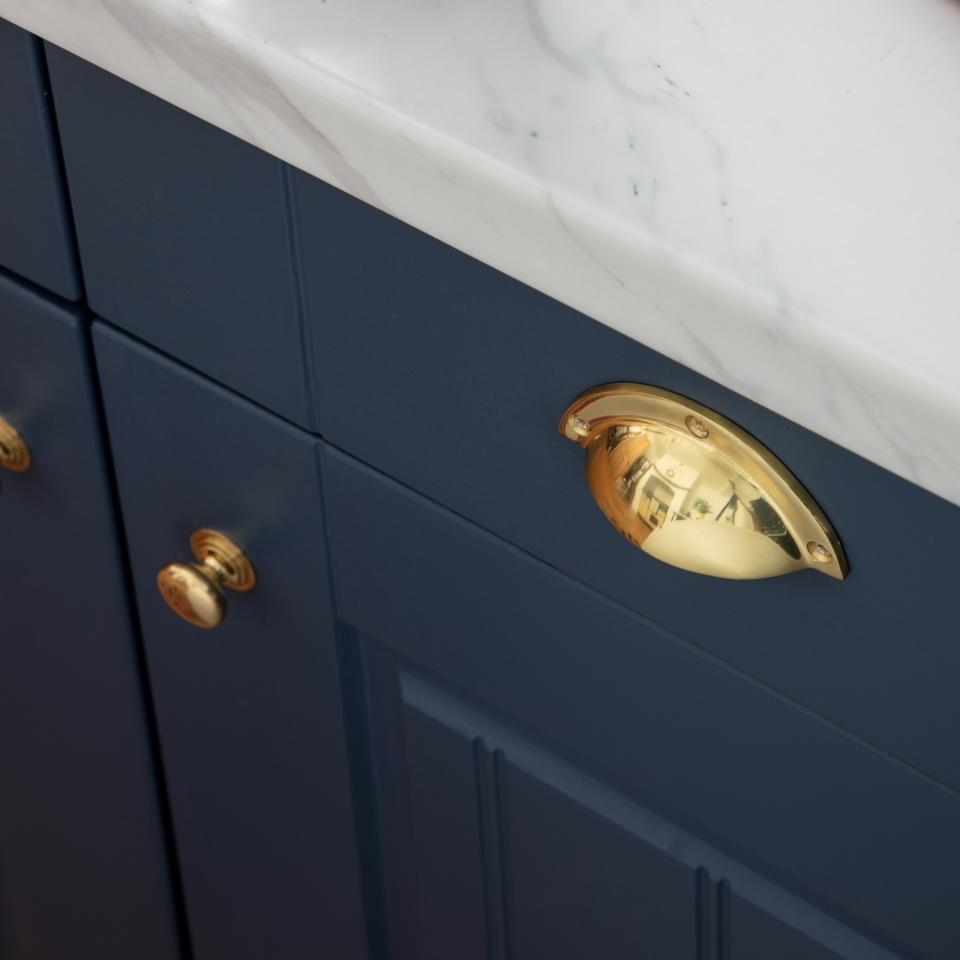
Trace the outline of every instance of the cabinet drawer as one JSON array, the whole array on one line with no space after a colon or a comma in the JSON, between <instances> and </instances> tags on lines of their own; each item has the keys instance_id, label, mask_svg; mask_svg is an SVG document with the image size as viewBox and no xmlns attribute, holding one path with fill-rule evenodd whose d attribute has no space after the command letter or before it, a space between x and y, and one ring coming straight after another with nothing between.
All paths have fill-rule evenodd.
<instances>
[{"instance_id":1,"label":"cabinet drawer","mask_svg":"<svg viewBox=\"0 0 960 960\"><path fill-rule=\"evenodd\" d=\"M80 289L56 143L56 134L41 42L7 21L0 20L0 212L0 265L68 299L79 299Z\"/></svg>"},{"instance_id":2,"label":"cabinet drawer","mask_svg":"<svg viewBox=\"0 0 960 960\"><path fill-rule=\"evenodd\" d=\"M46 45L88 299L93 311L138 337L291 420L306 423L307 406L286 196L286 168L277 160L198 119L60 49Z\"/></svg>"},{"instance_id":3,"label":"cabinet drawer","mask_svg":"<svg viewBox=\"0 0 960 960\"><path fill-rule=\"evenodd\" d=\"M954 574L950 546L960 535L960 510L784 419L317 180L299 174L296 181L311 320L315 329L321 426L325 439L829 718L952 787L960 789L960 701L952 689L960 668L960 647L950 611ZM852 572L844 583L808 571L767 581L727 581L686 573L645 556L618 534L597 509L584 478L583 451L556 432L567 403L589 386L615 381L651 383L692 398L726 415L764 443L796 474L832 520L846 548Z\"/></svg>"},{"instance_id":4,"label":"cabinet drawer","mask_svg":"<svg viewBox=\"0 0 960 960\"><path fill-rule=\"evenodd\" d=\"M326 480L338 613L364 654L375 755L383 773L380 790L391 927L401 957L420 956L409 943L451 944L456 935L433 902L458 904L462 923L512 941L517 958L566 955L559 943L595 936L596 956L623 956L623 944L646 938L674 950L653 955L827 958L955 957L960 949L956 860L960 844L960 802L955 794L715 658L336 451L328 451ZM564 897L583 929L564 934ZM552 929L543 928L543 911L556 916ZM692 921L703 953L690 941Z\"/></svg>"},{"instance_id":5,"label":"cabinet drawer","mask_svg":"<svg viewBox=\"0 0 960 960\"><path fill-rule=\"evenodd\" d=\"M195 960L334 957L351 960L365 956L356 850L332 622L315 440L144 349L103 325L94 336L157 717ZM157 571L172 561L192 561L187 545L192 531L212 526L238 543L250 555L257 579L252 592L228 592L228 617L218 628L206 632L177 618L157 592Z\"/></svg>"},{"instance_id":6,"label":"cabinet drawer","mask_svg":"<svg viewBox=\"0 0 960 960\"><path fill-rule=\"evenodd\" d=\"M0 341L3 345L3 373L0 377L0 416L18 431L30 454L16 458L24 473L0 469L0 872L0 956L7 960L78 957L106 960L177 960L181 953L135 635L132 626L91 377L83 328L75 314L0 276Z\"/></svg>"}]
</instances>

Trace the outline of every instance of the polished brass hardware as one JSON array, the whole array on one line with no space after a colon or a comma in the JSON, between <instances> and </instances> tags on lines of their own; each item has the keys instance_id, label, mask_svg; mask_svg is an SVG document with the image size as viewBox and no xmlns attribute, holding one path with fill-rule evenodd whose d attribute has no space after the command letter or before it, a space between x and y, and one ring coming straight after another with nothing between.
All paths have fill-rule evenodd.
<instances>
[{"instance_id":1,"label":"polished brass hardware","mask_svg":"<svg viewBox=\"0 0 960 960\"><path fill-rule=\"evenodd\" d=\"M239 547L223 534L209 529L198 529L190 538L191 550L198 564L173 563L160 570L157 577L158 588L168 606L183 619L198 627L211 628L218 626L226 616L227 608L223 587L240 592L251 590L256 584L255 571L250 561Z\"/></svg>"},{"instance_id":2,"label":"polished brass hardware","mask_svg":"<svg viewBox=\"0 0 960 960\"><path fill-rule=\"evenodd\" d=\"M586 449L586 475L592 494L606 517L634 545L659 560L692 572L733 579L759 579L810 568L840 580L849 572L843 549L829 521L794 475L764 446L726 418L682 396L649 385L615 382L586 391L567 408L560 423L560 432Z\"/></svg>"},{"instance_id":3,"label":"polished brass hardware","mask_svg":"<svg viewBox=\"0 0 960 960\"><path fill-rule=\"evenodd\" d=\"M4 418L0 416L0 466L12 472L22 473L29 469L31 462L31 456L29 448L16 429Z\"/></svg>"}]
</instances>

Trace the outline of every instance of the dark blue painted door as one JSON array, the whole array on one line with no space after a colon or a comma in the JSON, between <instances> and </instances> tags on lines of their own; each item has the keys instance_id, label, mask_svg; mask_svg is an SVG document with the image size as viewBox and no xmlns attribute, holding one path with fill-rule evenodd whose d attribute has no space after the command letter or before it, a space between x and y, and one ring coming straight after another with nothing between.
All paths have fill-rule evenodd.
<instances>
[{"instance_id":1,"label":"dark blue painted door","mask_svg":"<svg viewBox=\"0 0 960 960\"><path fill-rule=\"evenodd\" d=\"M129 614L124 573L118 545L83 327L77 315L23 288L4 275L0 277L0 338L4 368L0 381L0 413L22 434L31 449L32 463L27 473L0 472L0 921L0 955L5 960L65 960L69 958L176 960L181 954L135 638Z\"/></svg>"},{"instance_id":2,"label":"dark blue painted door","mask_svg":"<svg viewBox=\"0 0 960 960\"><path fill-rule=\"evenodd\" d=\"M384 922L395 957L488 956L532 960L539 957L778 958L873 960L897 957L950 959L960 955L959 876L960 802L953 792L674 635L338 452L328 451L326 483L338 611L354 661L351 673L370 710L370 751L378 776L368 789L379 813L385 882Z\"/></svg>"},{"instance_id":3,"label":"dark blue painted door","mask_svg":"<svg viewBox=\"0 0 960 960\"><path fill-rule=\"evenodd\" d=\"M42 45L38 40L8 22L0 20L0 266L13 271L65 298L76 299L81 293L57 146L57 137Z\"/></svg>"},{"instance_id":4,"label":"dark blue painted door","mask_svg":"<svg viewBox=\"0 0 960 960\"><path fill-rule=\"evenodd\" d=\"M361 895L332 619L315 439L189 373L104 326L95 327L95 342L169 790L195 960L359 959L365 956ZM180 620L165 605L155 586L158 569L171 562L189 560L188 539L201 526L221 530L248 551L258 576L253 592L229 595L228 617L220 627L206 632Z\"/></svg>"},{"instance_id":5,"label":"dark blue painted door","mask_svg":"<svg viewBox=\"0 0 960 960\"><path fill-rule=\"evenodd\" d=\"M53 46L46 45L88 300L94 312L165 352L295 422L308 423L308 408L291 235L288 227L287 170L280 161L104 71Z\"/></svg>"}]
</instances>

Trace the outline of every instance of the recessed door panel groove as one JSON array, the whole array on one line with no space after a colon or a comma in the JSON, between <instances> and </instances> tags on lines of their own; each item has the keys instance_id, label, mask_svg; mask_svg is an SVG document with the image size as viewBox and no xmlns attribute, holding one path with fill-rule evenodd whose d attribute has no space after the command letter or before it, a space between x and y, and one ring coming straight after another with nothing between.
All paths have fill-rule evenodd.
<instances>
[{"instance_id":1,"label":"recessed door panel groove","mask_svg":"<svg viewBox=\"0 0 960 960\"><path fill-rule=\"evenodd\" d=\"M500 832L498 859L502 866L504 898L509 905L512 876L509 782L510 771L548 788L577 806L610 823L657 852L689 870L690 923L685 955L698 960L733 960L750 955L742 945L740 954L731 950L730 888L734 889L741 913L764 917L768 926L799 931L790 940L809 941L810 960L840 955L851 960L895 960L899 956L863 936L795 894L759 875L729 854L590 775L512 723L491 714L435 680L408 668L400 669L399 681L405 706L455 732L485 759L474 764L479 791L492 770L496 816L493 824ZM505 956L525 960L528 952L508 950ZM509 909L503 920L509 944L510 920ZM813 930L824 947L811 939Z\"/></svg>"}]
</instances>

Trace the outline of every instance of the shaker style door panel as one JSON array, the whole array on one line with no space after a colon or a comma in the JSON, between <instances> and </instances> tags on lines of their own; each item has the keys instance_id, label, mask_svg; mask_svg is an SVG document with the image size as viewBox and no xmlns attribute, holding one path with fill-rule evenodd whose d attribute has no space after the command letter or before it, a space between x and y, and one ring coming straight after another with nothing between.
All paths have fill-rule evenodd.
<instances>
[{"instance_id":1,"label":"shaker style door panel","mask_svg":"<svg viewBox=\"0 0 960 960\"><path fill-rule=\"evenodd\" d=\"M0 380L0 901L0 955L5 960L131 960L177 960L180 956L177 923L135 638L130 617L84 333L76 315L0 275L0 334L4 367Z\"/></svg>"},{"instance_id":2,"label":"shaker style door panel","mask_svg":"<svg viewBox=\"0 0 960 960\"><path fill-rule=\"evenodd\" d=\"M960 842L960 800L955 794L677 637L336 451L326 451L326 484L338 617L397 662L397 707L390 708L373 658L370 702L385 748L373 752L388 771L404 753L409 770L385 775L384 807L407 804L414 831L447 796L459 822L466 822L473 749L476 781L491 777L488 753L503 750L510 849L519 851L507 866L508 901L556 904L566 895L587 904L578 865L641 888L656 874L661 889L687 890L682 874L648 846L709 874L709 907L701 903L698 927L733 935L743 956L775 937L814 958L956 957L960 951L960 924L954 907L960 894L956 863ZM567 878L564 892L538 890L537 856L552 844L548 823L568 849L554 853L554 876ZM441 887L450 868L439 840L413 852ZM561 825L573 819L594 837L605 864L597 865ZM509 817L520 795L545 808L538 825L528 809L515 813L526 826L519 841ZM529 917L510 926L512 937L548 937ZM591 903L588 912L613 924L622 922L614 903ZM677 892L662 919L687 915L687 900ZM732 921L724 917L725 890L758 912L734 906ZM620 927L625 937L646 933L642 914ZM414 745L391 743L389 731L412 730ZM384 838L388 866L404 854L391 851L388 814ZM616 859L620 845L635 848L631 865ZM421 750L439 755L435 773L420 757ZM588 812L553 797L546 785L566 796ZM408 712L413 708L441 724L431 726ZM665 939L677 935L672 926L654 932ZM622 830L638 839L613 842ZM479 832L496 837L496 823ZM410 831L399 814L399 835ZM421 747L428 737L446 744Z\"/></svg>"},{"instance_id":3,"label":"shaker style door panel","mask_svg":"<svg viewBox=\"0 0 960 960\"><path fill-rule=\"evenodd\" d=\"M0 265L15 272L65 298L76 299L80 297L80 285L75 263L69 219L56 142L56 132L41 42L7 21L0 20Z\"/></svg>"},{"instance_id":4,"label":"shaker style door panel","mask_svg":"<svg viewBox=\"0 0 960 960\"><path fill-rule=\"evenodd\" d=\"M365 957L358 871L331 612L316 447L313 439L103 326L97 324L94 335L167 780L195 960L261 960L268 957L352 960ZM249 558L255 573L254 588L244 593L226 589L226 617L217 628L205 630L183 620L167 607L157 588L157 572L172 562L195 562L188 547L192 532L209 527L229 537Z\"/></svg>"},{"instance_id":5,"label":"shaker style door panel","mask_svg":"<svg viewBox=\"0 0 960 960\"><path fill-rule=\"evenodd\" d=\"M956 567L951 547L960 537L960 510L539 293L313 178L296 175L304 267L317 367L321 429L326 440L795 699L874 744L960 791L960 699L954 693L960 658L951 608ZM843 583L809 571L758 581L719 580L667 566L635 549L601 514L584 480L584 451L558 433L558 423L568 404L586 388L614 381L649 383L683 394L727 416L769 447L806 486L834 524L849 556L851 574Z\"/></svg>"},{"instance_id":6,"label":"shaker style door panel","mask_svg":"<svg viewBox=\"0 0 960 960\"><path fill-rule=\"evenodd\" d=\"M387 848L403 851L389 900L400 956L429 960L484 960L491 956L561 960L612 960L643 956L699 960L701 876L696 868L675 859L663 846L664 836L652 841L623 824L616 805L606 806L610 795L570 796L566 779L583 780L579 773L541 753L516 749L510 737L416 674L397 674L398 700L385 699L374 708L381 722L380 769L387 769L398 737L406 765L385 789L390 807L384 820L397 834L387 838Z\"/></svg>"},{"instance_id":7,"label":"shaker style door panel","mask_svg":"<svg viewBox=\"0 0 960 960\"><path fill-rule=\"evenodd\" d=\"M286 167L276 159L59 48L46 45L88 298L93 311L165 352L294 421L306 422L306 398L286 194Z\"/></svg>"}]
</instances>

